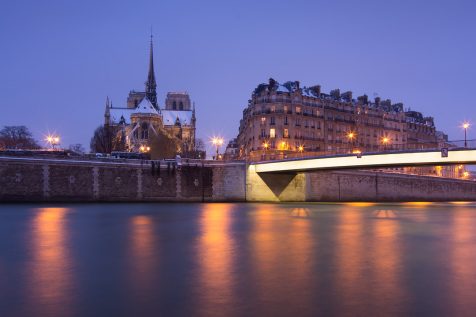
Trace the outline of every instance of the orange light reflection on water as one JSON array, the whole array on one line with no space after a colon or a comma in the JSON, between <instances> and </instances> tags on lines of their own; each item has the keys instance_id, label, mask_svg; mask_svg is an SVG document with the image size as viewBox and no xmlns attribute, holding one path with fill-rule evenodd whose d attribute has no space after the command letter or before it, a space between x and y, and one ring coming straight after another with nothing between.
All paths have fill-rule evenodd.
<instances>
[{"instance_id":1,"label":"orange light reflection on water","mask_svg":"<svg viewBox=\"0 0 476 317\"><path fill-rule=\"evenodd\" d=\"M317 280L312 269L315 261L310 255L314 253L318 243L312 233L312 227L313 221L309 218L311 214L309 208L291 208L286 213L272 205L260 205L252 217L253 227L250 237L250 243L252 259L252 265L255 269L252 277L254 284L253 295L257 302L270 304L256 307L256 316L265 316L286 315L290 313L284 303L291 301L298 307L312 307L315 295L312 290ZM294 290L289 294L288 289ZM302 315L307 313L301 310Z\"/></svg>"},{"instance_id":2,"label":"orange light reflection on water","mask_svg":"<svg viewBox=\"0 0 476 317\"><path fill-rule=\"evenodd\" d=\"M41 307L41 314L51 316L64 316L69 315L71 310L72 290L71 263L71 258L69 249L67 245L68 239L68 232L66 226L66 215L70 209L64 208L41 208L36 210L36 215L32 222L32 236L31 243L33 258L29 271L31 274L31 299L32 305L29 307Z\"/></svg>"},{"instance_id":3,"label":"orange light reflection on water","mask_svg":"<svg viewBox=\"0 0 476 317\"><path fill-rule=\"evenodd\" d=\"M233 298L233 288L234 284L232 270L234 251L234 242L230 233L232 206L231 204L205 204L200 221L201 235L198 242L198 246L200 278L200 288L197 295L201 297L200 308L205 314L228 307L233 304L229 301Z\"/></svg>"},{"instance_id":4,"label":"orange light reflection on water","mask_svg":"<svg viewBox=\"0 0 476 317\"><path fill-rule=\"evenodd\" d=\"M159 264L155 256L158 252L157 247L155 243L153 229L153 223L150 216L144 215L138 215L131 218L130 227L130 257L132 265L130 272L130 279L133 286L138 294L142 293L146 293L156 287L153 282L153 278L154 272L158 269L157 265Z\"/></svg>"},{"instance_id":5,"label":"orange light reflection on water","mask_svg":"<svg viewBox=\"0 0 476 317\"><path fill-rule=\"evenodd\" d=\"M361 296L361 285L365 285L364 274L361 268L365 267L365 246L363 225L362 222L363 212L354 210L348 206L354 207L354 204L345 204L340 212L338 212L338 226L335 246L336 250L336 287L339 293L342 297L342 302L337 308L337 315L345 313L353 305L355 300ZM360 203L358 206L361 207Z\"/></svg>"},{"instance_id":6,"label":"orange light reflection on water","mask_svg":"<svg viewBox=\"0 0 476 317\"><path fill-rule=\"evenodd\" d=\"M452 279L451 284L451 292L447 292L452 296L452 307L451 315L456 316L464 316L474 309L474 298L467 295L476 292L476 269L475 265L476 261L476 237L475 232L476 224L472 215L475 210L463 207L456 207L453 220L453 224L450 229L450 235L452 240L450 252L450 257L451 275Z\"/></svg>"}]
</instances>

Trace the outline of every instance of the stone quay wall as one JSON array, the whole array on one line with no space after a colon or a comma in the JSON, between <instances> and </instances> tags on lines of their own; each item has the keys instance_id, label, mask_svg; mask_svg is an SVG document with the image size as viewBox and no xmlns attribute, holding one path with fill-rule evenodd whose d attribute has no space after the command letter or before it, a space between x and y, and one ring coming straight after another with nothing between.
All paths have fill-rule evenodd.
<instances>
[{"instance_id":1,"label":"stone quay wall","mask_svg":"<svg viewBox=\"0 0 476 317\"><path fill-rule=\"evenodd\" d=\"M414 201L472 201L476 200L476 182L472 181L446 178L389 173L362 171L322 171L307 174L307 180L306 201L360 201L391 202Z\"/></svg>"},{"instance_id":2,"label":"stone quay wall","mask_svg":"<svg viewBox=\"0 0 476 317\"><path fill-rule=\"evenodd\" d=\"M464 180L424 176L356 170L326 171L321 171L302 173L267 173L257 174L254 170L254 166L250 165L247 170L246 187L246 201L307 202L368 201L385 202L424 201L476 201L476 182Z\"/></svg>"},{"instance_id":3,"label":"stone quay wall","mask_svg":"<svg viewBox=\"0 0 476 317\"><path fill-rule=\"evenodd\" d=\"M215 162L168 162L144 162L122 162L87 160L26 158L12 157L0 157L0 201L5 202L43 201L50 202L82 202L105 201L186 201L194 202L209 201L245 201L245 163L222 164Z\"/></svg>"},{"instance_id":4,"label":"stone quay wall","mask_svg":"<svg viewBox=\"0 0 476 317\"><path fill-rule=\"evenodd\" d=\"M169 201L182 202L259 201L300 201L379 201L383 202L414 201L443 201L476 200L476 182L453 179L364 171L323 171L304 173L280 173L257 174L252 165L248 166L243 162L224 163L220 162L202 161L163 162L157 163L134 161L112 161L41 158L0 157L0 202L93 202L106 201L154 202Z\"/></svg>"}]
</instances>

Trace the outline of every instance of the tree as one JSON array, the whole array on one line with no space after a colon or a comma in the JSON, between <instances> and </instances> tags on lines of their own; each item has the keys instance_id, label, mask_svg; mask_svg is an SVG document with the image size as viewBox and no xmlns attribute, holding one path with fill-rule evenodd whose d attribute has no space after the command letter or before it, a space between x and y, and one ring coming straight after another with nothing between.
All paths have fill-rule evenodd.
<instances>
[{"instance_id":1,"label":"tree","mask_svg":"<svg viewBox=\"0 0 476 317\"><path fill-rule=\"evenodd\" d=\"M205 151L206 147L204 141L202 139L198 138L197 138L195 142L195 148L194 150L198 152L201 151Z\"/></svg>"},{"instance_id":2,"label":"tree","mask_svg":"<svg viewBox=\"0 0 476 317\"><path fill-rule=\"evenodd\" d=\"M69 146L69 150L77 154L84 154L85 152L85 150L82 144L76 143L78 144L72 144Z\"/></svg>"},{"instance_id":3,"label":"tree","mask_svg":"<svg viewBox=\"0 0 476 317\"><path fill-rule=\"evenodd\" d=\"M5 126L0 132L0 148L11 149L39 149L40 146L26 126Z\"/></svg>"},{"instance_id":4,"label":"tree","mask_svg":"<svg viewBox=\"0 0 476 317\"><path fill-rule=\"evenodd\" d=\"M178 151L177 148L177 141L167 135L163 131L157 130L158 135L155 135L155 133L151 133L149 139L150 153L151 159L174 158Z\"/></svg>"},{"instance_id":5,"label":"tree","mask_svg":"<svg viewBox=\"0 0 476 317\"><path fill-rule=\"evenodd\" d=\"M111 133L109 128L102 125L94 130L94 134L92 138L91 137L90 146L91 152L96 153L110 153L112 149L112 142Z\"/></svg>"}]
</instances>

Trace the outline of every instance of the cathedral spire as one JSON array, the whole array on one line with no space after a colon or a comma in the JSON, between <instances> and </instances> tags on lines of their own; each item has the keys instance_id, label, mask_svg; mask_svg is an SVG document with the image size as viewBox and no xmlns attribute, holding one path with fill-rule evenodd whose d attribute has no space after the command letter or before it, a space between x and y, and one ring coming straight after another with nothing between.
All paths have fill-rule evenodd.
<instances>
[{"instance_id":1,"label":"cathedral spire","mask_svg":"<svg viewBox=\"0 0 476 317\"><path fill-rule=\"evenodd\" d=\"M110 102L108 97L107 96L105 110L105 116L104 114L105 120L105 125L111 124L110 123L110 106L111 108Z\"/></svg>"},{"instance_id":2,"label":"cathedral spire","mask_svg":"<svg viewBox=\"0 0 476 317\"><path fill-rule=\"evenodd\" d=\"M154 107L158 110L156 87L157 87L155 77L154 71L153 56L153 36L151 33L150 44L149 67L148 71L148 75L146 83L146 96Z\"/></svg>"}]
</instances>

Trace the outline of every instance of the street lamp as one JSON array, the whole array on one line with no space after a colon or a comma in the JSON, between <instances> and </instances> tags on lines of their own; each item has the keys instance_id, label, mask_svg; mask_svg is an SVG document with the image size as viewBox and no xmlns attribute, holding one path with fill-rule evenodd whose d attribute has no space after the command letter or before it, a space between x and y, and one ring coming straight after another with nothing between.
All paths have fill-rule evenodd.
<instances>
[{"instance_id":1,"label":"street lamp","mask_svg":"<svg viewBox=\"0 0 476 317\"><path fill-rule=\"evenodd\" d=\"M216 160L220 159L219 158L219 147L224 144L224 139L220 137L213 137L212 140L212 144L216 146Z\"/></svg>"},{"instance_id":2,"label":"street lamp","mask_svg":"<svg viewBox=\"0 0 476 317\"><path fill-rule=\"evenodd\" d=\"M464 130L464 146L466 149L467 145L467 130L470 126L471 125L467 122L464 122L462 126Z\"/></svg>"},{"instance_id":3,"label":"street lamp","mask_svg":"<svg viewBox=\"0 0 476 317\"><path fill-rule=\"evenodd\" d=\"M302 158L302 154L304 150L304 146L303 145L299 145L298 150L300 153Z\"/></svg>"},{"instance_id":4,"label":"street lamp","mask_svg":"<svg viewBox=\"0 0 476 317\"><path fill-rule=\"evenodd\" d=\"M266 142L263 143L264 153L264 160L266 160L266 153L269 146L270 145Z\"/></svg>"},{"instance_id":5,"label":"street lamp","mask_svg":"<svg viewBox=\"0 0 476 317\"><path fill-rule=\"evenodd\" d=\"M50 145L53 150L55 149L55 146L60 144L60 140L59 136L55 135L48 135L45 139L46 142Z\"/></svg>"},{"instance_id":6,"label":"street lamp","mask_svg":"<svg viewBox=\"0 0 476 317\"><path fill-rule=\"evenodd\" d=\"M141 153L145 153L150 151L150 147L148 146L141 145L139 149L139 150Z\"/></svg>"},{"instance_id":7,"label":"street lamp","mask_svg":"<svg viewBox=\"0 0 476 317\"><path fill-rule=\"evenodd\" d=\"M356 135L353 131L351 131L347 133L347 137L349 141L351 150L352 152L353 145L353 141Z\"/></svg>"},{"instance_id":8,"label":"street lamp","mask_svg":"<svg viewBox=\"0 0 476 317\"><path fill-rule=\"evenodd\" d=\"M384 146L384 150L386 150L386 147L390 140L388 137L383 137L382 139L382 143Z\"/></svg>"}]
</instances>

